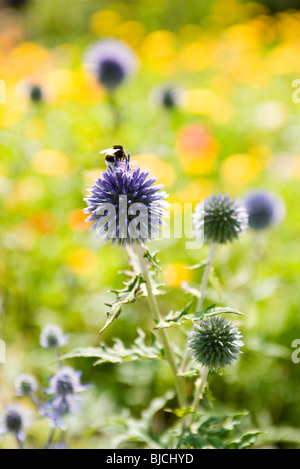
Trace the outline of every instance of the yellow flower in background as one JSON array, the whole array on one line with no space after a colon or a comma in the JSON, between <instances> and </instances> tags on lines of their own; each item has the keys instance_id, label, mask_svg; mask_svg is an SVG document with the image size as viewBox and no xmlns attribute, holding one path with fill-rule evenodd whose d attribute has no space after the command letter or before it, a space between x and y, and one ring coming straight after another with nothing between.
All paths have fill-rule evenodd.
<instances>
[{"instance_id":1,"label":"yellow flower in background","mask_svg":"<svg viewBox=\"0 0 300 469\"><path fill-rule=\"evenodd\" d=\"M202 30L201 30L200 26L193 24L186 24L180 28L178 35L179 38L182 43L190 43L194 42L200 38L203 34Z\"/></svg>"},{"instance_id":2,"label":"yellow flower in background","mask_svg":"<svg viewBox=\"0 0 300 469\"><path fill-rule=\"evenodd\" d=\"M215 139L203 126L195 124L187 125L180 130L177 137L177 142L176 146L183 169L189 174L206 174L212 172L214 168L218 150L218 145Z\"/></svg>"},{"instance_id":3,"label":"yellow flower in background","mask_svg":"<svg viewBox=\"0 0 300 469\"><path fill-rule=\"evenodd\" d=\"M135 155L134 154L133 161L137 161L138 165L142 171L150 171L151 175L158 178L160 183L164 184L166 186L170 186L175 181L176 175L175 169L171 165L157 157L155 154L148 153Z\"/></svg>"},{"instance_id":4,"label":"yellow flower in background","mask_svg":"<svg viewBox=\"0 0 300 469\"><path fill-rule=\"evenodd\" d=\"M214 46L210 43L204 43L199 40L184 47L180 54L179 59L181 65L183 69L193 72L201 71L207 69L212 65L213 59L213 55L212 50Z\"/></svg>"},{"instance_id":5,"label":"yellow flower in background","mask_svg":"<svg viewBox=\"0 0 300 469\"><path fill-rule=\"evenodd\" d=\"M32 163L35 170L39 173L43 175L50 176L63 176L69 173L71 167L71 163L69 157L65 154L61 152L54 150L48 149L50 150L43 150L34 156Z\"/></svg>"},{"instance_id":6,"label":"yellow flower in background","mask_svg":"<svg viewBox=\"0 0 300 469\"><path fill-rule=\"evenodd\" d=\"M6 52L10 50L17 44L24 41L25 33L23 23L23 19L16 15L10 10L1 8L1 16L0 39L0 50ZM1 52L0 53L0 71L1 69L2 62L1 59Z\"/></svg>"},{"instance_id":7,"label":"yellow flower in background","mask_svg":"<svg viewBox=\"0 0 300 469\"><path fill-rule=\"evenodd\" d=\"M83 176L83 183L84 181L83 187L88 187L95 182L94 181L94 180L100 178L102 174L102 171L98 168L94 168L89 170L84 171Z\"/></svg>"},{"instance_id":8,"label":"yellow flower in background","mask_svg":"<svg viewBox=\"0 0 300 469\"><path fill-rule=\"evenodd\" d=\"M125 41L128 44L135 49L139 47L145 34L145 28L141 22L135 21L128 21L121 23L118 27L115 32L115 36L120 39Z\"/></svg>"},{"instance_id":9,"label":"yellow flower in background","mask_svg":"<svg viewBox=\"0 0 300 469\"><path fill-rule=\"evenodd\" d=\"M176 287L180 287L183 281L184 282L189 282L192 278L192 274L191 270L186 269L183 264L177 263L172 263L167 265L164 269L164 281L170 286Z\"/></svg>"},{"instance_id":10,"label":"yellow flower in background","mask_svg":"<svg viewBox=\"0 0 300 469\"><path fill-rule=\"evenodd\" d=\"M261 48L261 44L257 29L253 27L251 23L246 23L244 24L238 24L230 27L225 30L224 35L224 39L227 44L238 50L250 50L253 52Z\"/></svg>"},{"instance_id":11,"label":"yellow flower in background","mask_svg":"<svg viewBox=\"0 0 300 469\"><path fill-rule=\"evenodd\" d=\"M75 273L81 275L92 275L98 268L98 257L96 253L92 251L85 248L79 248L69 253L66 259L66 262L69 268Z\"/></svg>"},{"instance_id":12,"label":"yellow flower in background","mask_svg":"<svg viewBox=\"0 0 300 469\"><path fill-rule=\"evenodd\" d=\"M6 103L0 103L1 108L0 117L0 127L4 128L8 128L14 125L26 111L27 107L27 103L19 100L16 94L14 87L10 86L6 86L6 92L5 90L6 99Z\"/></svg>"},{"instance_id":13,"label":"yellow flower in background","mask_svg":"<svg viewBox=\"0 0 300 469\"><path fill-rule=\"evenodd\" d=\"M45 193L45 188L42 182L36 177L32 176L28 176L20 180L14 187L14 196L18 201L26 203L27 202L32 202L37 201L42 199Z\"/></svg>"},{"instance_id":14,"label":"yellow flower in background","mask_svg":"<svg viewBox=\"0 0 300 469\"><path fill-rule=\"evenodd\" d=\"M300 179L300 156L294 156L296 157L286 158L285 159L284 164L286 165L285 166L289 168L288 175L290 178L295 179Z\"/></svg>"},{"instance_id":15,"label":"yellow flower in background","mask_svg":"<svg viewBox=\"0 0 300 469\"><path fill-rule=\"evenodd\" d=\"M281 43L274 48L270 51L266 58L267 68L273 71L274 74L278 74L283 75L293 73L300 73L299 43Z\"/></svg>"},{"instance_id":16,"label":"yellow flower in background","mask_svg":"<svg viewBox=\"0 0 300 469\"><path fill-rule=\"evenodd\" d=\"M177 68L177 38L175 34L170 31L164 30L157 30L146 36L143 41L141 47L141 54L146 63L159 74L164 76L168 76L176 72Z\"/></svg>"},{"instance_id":17,"label":"yellow flower in background","mask_svg":"<svg viewBox=\"0 0 300 469\"><path fill-rule=\"evenodd\" d=\"M222 93L218 94L211 90L207 89L193 89L186 92L185 108L189 113L197 115L206 115L211 117L213 121L219 124L226 124L231 118L233 113L232 108L229 102L223 96L222 98Z\"/></svg>"},{"instance_id":18,"label":"yellow flower in background","mask_svg":"<svg viewBox=\"0 0 300 469\"><path fill-rule=\"evenodd\" d=\"M42 76L53 67L53 59L49 51L36 43L30 42L24 42L14 48L5 58L3 66L3 73L7 80L14 80L16 81L21 79L25 76L35 75Z\"/></svg>"},{"instance_id":19,"label":"yellow flower in background","mask_svg":"<svg viewBox=\"0 0 300 469\"><path fill-rule=\"evenodd\" d=\"M42 118L38 117L31 117L33 118L29 118L25 124L24 129L24 135L26 139L31 140L42 140L45 135L46 129L46 124L44 120Z\"/></svg>"},{"instance_id":20,"label":"yellow flower in background","mask_svg":"<svg viewBox=\"0 0 300 469\"><path fill-rule=\"evenodd\" d=\"M264 169L264 164L258 157L251 154L235 154L230 156L223 162L221 171L224 182L229 184L238 185L244 185L255 179Z\"/></svg>"},{"instance_id":21,"label":"yellow flower in background","mask_svg":"<svg viewBox=\"0 0 300 469\"><path fill-rule=\"evenodd\" d=\"M176 194L173 199L171 194L170 200L171 204L174 201L178 201L182 204L189 203L198 203L205 198L211 195L215 190L215 185L212 180L204 179L197 179L190 182L182 189L177 190Z\"/></svg>"},{"instance_id":22,"label":"yellow flower in background","mask_svg":"<svg viewBox=\"0 0 300 469\"><path fill-rule=\"evenodd\" d=\"M276 17L277 37L283 42L292 42L294 41L298 43L299 39L300 20L300 16L299 12L295 12L292 14L288 12L283 12Z\"/></svg>"},{"instance_id":23,"label":"yellow flower in background","mask_svg":"<svg viewBox=\"0 0 300 469\"><path fill-rule=\"evenodd\" d=\"M255 122L258 128L265 130L277 130L283 127L286 122L287 118L287 112L284 103L277 101L268 101L260 103L256 108L255 113Z\"/></svg>"},{"instance_id":24,"label":"yellow flower in background","mask_svg":"<svg viewBox=\"0 0 300 469\"><path fill-rule=\"evenodd\" d=\"M237 21L243 17L244 10L241 4L238 0L215 0L212 4L211 11L211 15L216 18L219 24L227 25Z\"/></svg>"},{"instance_id":25,"label":"yellow flower in background","mask_svg":"<svg viewBox=\"0 0 300 469\"><path fill-rule=\"evenodd\" d=\"M117 11L111 10L103 10L97 12L93 14L90 20L90 28L92 32L95 36L102 37L111 37L116 29L120 24L122 20L121 16Z\"/></svg>"}]
</instances>

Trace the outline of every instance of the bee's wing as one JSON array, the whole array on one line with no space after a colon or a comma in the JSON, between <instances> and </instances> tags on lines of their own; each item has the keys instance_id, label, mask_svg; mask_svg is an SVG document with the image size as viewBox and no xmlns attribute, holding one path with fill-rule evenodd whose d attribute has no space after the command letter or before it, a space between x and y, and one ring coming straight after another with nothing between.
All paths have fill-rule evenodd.
<instances>
[{"instance_id":1,"label":"bee's wing","mask_svg":"<svg viewBox=\"0 0 300 469\"><path fill-rule=\"evenodd\" d=\"M110 149L106 149L99 152L101 154L108 153L108 151L112 150Z\"/></svg>"}]
</instances>

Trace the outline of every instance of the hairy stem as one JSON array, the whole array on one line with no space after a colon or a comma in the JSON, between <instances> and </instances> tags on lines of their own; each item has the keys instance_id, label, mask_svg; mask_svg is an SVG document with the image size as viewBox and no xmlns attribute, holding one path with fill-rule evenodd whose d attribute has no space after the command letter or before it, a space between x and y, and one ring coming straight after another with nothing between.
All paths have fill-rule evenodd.
<instances>
[{"instance_id":1,"label":"hairy stem","mask_svg":"<svg viewBox=\"0 0 300 469\"><path fill-rule=\"evenodd\" d=\"M185 422L185 427L188 428L191 424L194 416L197 410L200 400L202 399L204 390L207 383L207 377L209 372L209 368L207 367L203 367L201 375L201 377L197 380L196 385L193 403L192 406L192 412L187 418Z\"/></svg>"},{"instance_id":2,"label":"hairy stem","mask_svg":"<svg viewBox=\"0 0 300 469\"><path fill-rule=\"evenodd\" d=\"M214 257L215 249L216 246L214 242L210 244L209 254L208 256L206 266L203 275L200 288L199 297L197 304L197 312L201 311L203 304L204 298L208 283L209 276L212 266ZM190 354L188 346L187 346L185 350L183 358L180 369L180 374L183 374L186 368Z\"/></svg>"},{"instance_id":3,"label":"hairy stem","mask_svg":"<svg viewBox=\"0 0 300 469\"><path fill-rule=\"evenodd\" d=\"M163 345L166 358L168 362L174 379L178 400L181 407L184 408L186 407L186 401L184 393L184 382L182 378L178 376L178 373L175 356L168 337L167 333L164 329L160 329L159 334ZM144 250L140 245L136 245L134 250L137 255L140 271L144 279L146 286L148 296L148 300L152 315L155 322L161 321L161 316L157 301L155 296L153 292L151 281L148 270L148 267L144 257ZM135 263L134 268L138 267Z\"/></svg>"}]
</instances>

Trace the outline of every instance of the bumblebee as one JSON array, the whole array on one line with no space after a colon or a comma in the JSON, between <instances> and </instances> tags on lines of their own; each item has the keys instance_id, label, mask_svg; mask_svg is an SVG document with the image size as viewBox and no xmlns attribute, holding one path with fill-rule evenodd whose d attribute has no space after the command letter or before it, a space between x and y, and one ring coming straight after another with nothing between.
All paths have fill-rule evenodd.
<instances>
[{"instance_id":1,"label":"bumblebee","mask_svg":"<svg viewBox=\"0 0 300 469\"><path fill-rule=\"evenodd\" d=\"M123 146L119 145L114 145L112 148L101 151L100 154L106 153L105 154L105 161L108 166L117 166L118 163L128 159L127 158L126 152Z\"/></svg>"}]
</instances>

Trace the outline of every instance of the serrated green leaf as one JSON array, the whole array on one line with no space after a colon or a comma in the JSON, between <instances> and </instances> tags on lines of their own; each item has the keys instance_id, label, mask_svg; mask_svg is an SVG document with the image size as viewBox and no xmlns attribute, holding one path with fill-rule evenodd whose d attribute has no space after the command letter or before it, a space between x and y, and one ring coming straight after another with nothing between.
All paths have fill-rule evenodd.
<instances>
[{"instance_id":1,"label":"serrated green leaf","mask_svg":"<svg viewBox=\"0 0 300 469\"><path fill-rule=\"evenodd\" d=\"M206 261L202 261L201 263L190 266L185 266L185 268L190 270L199 269L206 267L206 266L208 263L207 259Z\"/></svg>"},{"instance_id":2,"label":"serrated green leaf","mask_svg":"<svg viewBox=\"0 0 300 469\"><path fill-rule=\"evenodd\" d=\"M143 277L139 274L133 276L128 282L124 282L125 288L121 290L113 290L112 292L116 294L116 298L114 302L108 305L111 308L106 312L107 316L107 319L105 324L100 331L99 335L109 327L112 323L112 322L118 318L121 312L124 305L130 303L135 302L135 297L138 293L142 284L144 283Z\"/></svg>"},{"instance_id":3,"label":"serrated green leaf","mask_svg":"<svg viewBox=\"0 0 300 469\"><path fill-rule=\"evenodd\" d=\"M152 346L145 345L145 332L138 328L138 336L131 347L127 348L120 339L114 339L114 343L112 347L109 347L104 344L100 344L99 348L93 347L83 348L77 349L63 356L61 359L65 359L77 357L92 358L97 358L98 360L93 364L96 366L105 363L120 363L132 361L151 359L162 359L162 350L157 341L152 336Z\"/></svg>"},{"instance_id":4,"label":"serrated green leaf","mask_svg":"<svg viewBox=\"0 0 300 469\"><path fill-rule=\"evenodd\" d=\"M198 415L198 422L192 426L192 429L186 429L181 432L179 431L172 432L178 436L177 448L192 448L199 449L203 448L214 449L244 449L252 446L255 444L257 436L262 432L254 431L244 433L237 437L238 427L246 413L241 413L231 416L208 416Z\"/></svg>"},{"instance_id":5,"label":"serrated green leaf","mask_svg":"<svg viewBox=\"0 0 300 469\"><path fill-rule=\"evenodd\" d=\"M203 316L208 317L217 316L215 315L224 314L229 314L242 315L244 314L235 309L228 307L215 307L215 305L213 305L202 312L196 313L198 317L203 317Z\"/></svg>"},{"instance_id":6,"label":"serrated green leaf","mask_svg":"<svg viewBox=\"0 0 300 469\"><path fill-rule=\"evenodd\" d=\"M156 257L158 253L158 251L157 251L152 254L147 250L146 250L144 254L144 258L149 262L154 271L158 273L163 271L162 270Z\"/></svg>"},{"instance_id":7,"label":"serrated green leaf","mask_svg":"<svg viewBox=\"0 0 300 469\"><path fill-rule=\"evenodd\" d=\"M256 442L258 436L264 432L258 431L251 431L253 432L246 433L242 435L239 439L232 442L226 447L229 449L246 449L254 445Z\"/></svg>"},{"instance_id":8,"label":"serrated green leaf","mask_svg":"<svg viewBox=\"0 0 300 469\"><path fill-rule=\"evenodd\" d=\"M155 329L160 329L169 327L173 325L180 325L187 320L187 314L193 303L192 299L183 309L183 310L175 312L171 311L164 319L157 324L156 323ZM189 320L190 319L194 316L189 316Z\"/></svg>"}]
</instances>

